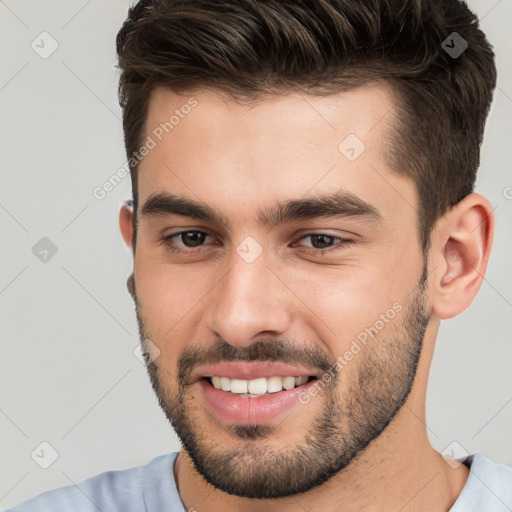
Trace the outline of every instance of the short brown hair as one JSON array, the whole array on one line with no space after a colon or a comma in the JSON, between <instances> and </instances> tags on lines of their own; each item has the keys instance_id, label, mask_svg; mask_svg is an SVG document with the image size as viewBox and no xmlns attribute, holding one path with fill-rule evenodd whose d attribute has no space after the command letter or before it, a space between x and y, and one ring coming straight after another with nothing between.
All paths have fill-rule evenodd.
<instances>
[{"instance_id":1,"label":"short brown hair","mask_svg":"<svg viewBox=\"0 0 512 512\"><path fill-rule=\"evenodd\" d=\"M496 81L496 70L492 48L478 25L478 21L465 2L456 0L260 0L142 0L131 8L116 40L120 68L119 99L122 108L126 151L129 159L144 142L150 93L159 84L179 93L204 88L225 92L236 99L253 100L265 95L297 90L318 95L333 94L376 81L386 81L397 95L397 113L390 152L393 169L414 179L419 197L418 223L423 249L427 249L435 220L473 191L480 158L480 147ZM135 216L134 250L136 237L137 187L137 164L130 165ZM455 42L468 45L460 56L447 51Z\"/></svg>"}]
</instances>

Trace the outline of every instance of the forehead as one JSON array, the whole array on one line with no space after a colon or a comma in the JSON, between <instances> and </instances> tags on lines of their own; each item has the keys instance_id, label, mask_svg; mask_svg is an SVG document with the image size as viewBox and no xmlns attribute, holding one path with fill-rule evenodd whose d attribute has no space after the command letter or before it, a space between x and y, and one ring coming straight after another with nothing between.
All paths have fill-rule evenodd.
<instances>
[{"instance_id":1,"label":"forehead","mask_svg":"<svg viewBox=\"0 0 512 512\"><path fill-rule=\"evenodd\" d=\"M155 144L139 165L139 205L146 198L162 191L196 200L233 215L248 215L277 200L294 200L308 195L325 194L341 189L372 204L385 203L392 209L397 208L397 199L406 195L405 202L415 203L415 191L411 180L395 172L389 167L386 152L390 130L395 114L395 96L388 86L375 84L328 96L316 96L298 92L260 97L256 102L239 102L222 93L200 90L178 95L163 87L155 88L150 99L145 136ZM415 211L409 210L407 215L412 216Z\"/></svg>"},{"instance_id":2,"label":"forehead","mask_svg":"<svg viewBox=\"0 0 512 512\"><path fill-rule=\"evenodd\" d=\"M388 83L380 81L343 92L322 96L300 92L284 92L261 95L254 99L236 99L220 91L200 89L181 94L177 94L164 87L156 87L151 94L149 104L146 127L147 136L160 126L170 122L163 136L167 135L170 131L188 136L192 130L195 137L199 138L205 129L210 139L229 130L241 137L247 134L256 134L261 140L266 132L269 140L277 130L282 139L287 134L299 141L298 133L309 126L307 134L310 139L321 138L332 138L337 131L335 139L344 133L352 131L364 139L374 129L378 132L385 128L386 123L381 123L384 119L391 120L397 100L397 95ZM284 127L288 127L286 132L280 131Z\"/></svg>"}]
</instances>

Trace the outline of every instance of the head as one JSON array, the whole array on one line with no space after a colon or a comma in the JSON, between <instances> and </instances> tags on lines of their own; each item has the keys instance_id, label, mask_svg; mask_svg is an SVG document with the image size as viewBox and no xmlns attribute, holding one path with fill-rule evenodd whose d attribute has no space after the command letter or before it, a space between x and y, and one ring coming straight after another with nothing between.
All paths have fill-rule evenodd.
<instances>
[{"instance_id":1,"label":"head","mask_svg":"<svg viewBox=\"0 0 512 512\"><path fill-rule=\"evenodd\" d=\"M149 339L160 353L147 367L160 403L198 472L219 490L241 496L272 498L304 492L332 478L394 431L407 400L420 411L438 322L467 308L480 286L492 239L492 208L484 198L473 192L484 128L496 80L493 52L466 4L457 0L333 1L304 2L239 0L231 1L142 1L132 8L117 38L125 142L132 177L133 208L123 207L119 218L124 239L133 249L135 264L128 286L135 301L141 339ZM253 363L291 365L310 380L296 388L296 402L279 412L266 414L260 397L237 397L246 415L233 415L229 400L223 412L213 407L209 366L235 362ZM443 42L456 31L469 45L457 59L443 48Z\"/></svg>"}]
</instances>

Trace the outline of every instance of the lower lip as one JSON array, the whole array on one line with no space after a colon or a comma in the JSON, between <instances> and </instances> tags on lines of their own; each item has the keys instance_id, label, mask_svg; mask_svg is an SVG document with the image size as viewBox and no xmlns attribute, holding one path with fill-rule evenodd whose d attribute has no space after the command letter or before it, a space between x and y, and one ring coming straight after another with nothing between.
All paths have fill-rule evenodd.
<instances>
[{"instance_id":1,"label":"lower lip","mask_svg":"<svg viewBox=\"0 0 512 512\"><path fill-rule=\"evenodd\" d=\"M284 390L280 392L272 393L253 398L240 396L217 389L206 379L201 379L198 383L207 402L210 409L216 417L227 423L259 425L271 422L290 409L298 403L299 395L305 393L310 386L314 384L314 380L289 390Z\"/></svg>"}]
</instances>

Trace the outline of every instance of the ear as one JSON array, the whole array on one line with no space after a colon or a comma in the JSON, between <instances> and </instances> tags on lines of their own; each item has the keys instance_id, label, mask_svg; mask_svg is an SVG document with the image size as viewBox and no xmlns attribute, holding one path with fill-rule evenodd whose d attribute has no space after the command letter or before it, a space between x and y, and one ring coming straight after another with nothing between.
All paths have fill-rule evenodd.
<instances>
[{"instance_id":1,"label":"ear","mask_svg":"<svg viewBox=\"0 0 512 512\"><path fill-rule=\"evenodd\" d=\"M121 208L119 215L119 225L122 237L125 243L128 247L133 249L133 211L133 207L125 203Z\"/></svg>"},{"instance_id":2,"label":"ear","mask_svg":"<svg viewBox=\"0 0 512 512\"><path fill-rule=\"evenodd\" d=\"M133 250L133 207L129 204L125 203L121 208L119 215L119 223L121 234L126 245ZM132 272L129 276L127 280L127 288L130 294L135 301L136 299L134 273Z\"/></svg>"},{"instance_id":3,"label":"ear","mask_svg":"<svg viewBox=\"0 0 512 512\"><path fill-rule=\"evenodd\" d=\"M432 235L431 254L433 266L432 278L430 283L432 306L432 311L439 319L445 319L453 317L465 310L471 303L478 291L483 281L492 245L494 230L494 216L492 206L488 200L479 194L473 193L465 198L446 213L437 223Z\"/></svg>"}]
</instances>

